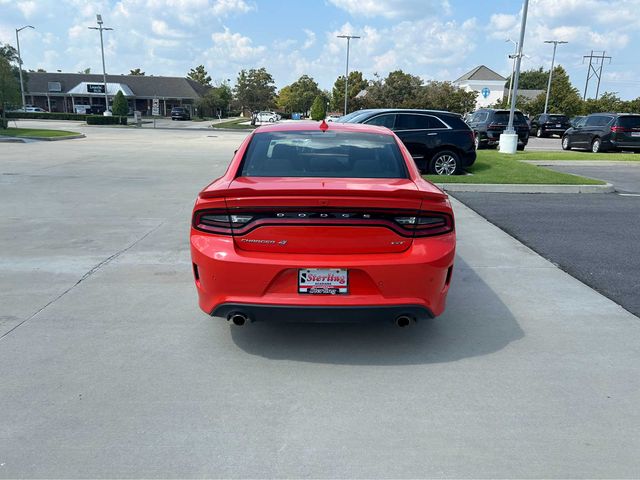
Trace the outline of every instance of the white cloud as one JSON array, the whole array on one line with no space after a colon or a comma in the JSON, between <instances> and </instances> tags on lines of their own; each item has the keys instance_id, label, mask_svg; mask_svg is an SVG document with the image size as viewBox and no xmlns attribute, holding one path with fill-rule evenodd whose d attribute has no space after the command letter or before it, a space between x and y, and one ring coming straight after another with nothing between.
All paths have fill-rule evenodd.
<instances>
[{"instance_id":1,"label":"white cloud","mask_svg":"<svg viewBox=\"0 0 640 480\"><path fill-rule=\"evenodd\" d=\"M216 0L212 8L214 15L222 16L230 14L246 13L252 10L256 9L255 5L248 3L244 0Z\"/></svg>"},{"instance_id":2,"label":"white cloud","mask_svg":"<svg viewBox=\"0 0 640 480\"><path fill-rule=\"evenodd\" d=\"M30 19L36 11L38 7L35 1L30 0L26 1L17 1L16 5L20 11L21 11L25 18Z\"/></svg>"},{"instance_id":3,"label":"white cloud","mask_svg":"<svg viewBox=\"0 0 640 480\"><path fill-rule=\"evenodd\" d=\"M308 29L304 29L305 35L306 35L306 39L302 47L303 49L307 49L311 47L315 44L316 38L316 33Z\"/></svg>"},{"instance_id":4,"label":"white cloud","mask_svg":"<svg viewBox=\"0 0 640 480\"><path fill-rule=\"evenodd\" d=\"M252 39L239 33L233 33L226 26L223 32L216 32L211 35L214 44L210 51L216 55L234 61L248 61L256 58L265 53L266 47L262 45L254 46Z\"/></svg>"},{"instance_id":5,"label":"white cloud","mask_svg":"<svg viewBox=\"0 0 640 480\"><path fill-rule=\"evenodd\" d=\"M445 14L449 14L451 10L448 0L328 0L337 7L346 11L350 14L357 17L382 17L390 19L411 18L422 18L429 16Z\"/></svg>"},{"instance_id":6,"label":"white cloud","mask_svg":"<svg viewBox=\"0 0 640 480\"><path fill-rule=\"evenodd\" d=\"M166 22L162 20L155 19L151 21L151 29L153 33L159 36L163 37L182 38L186 36L186 34L177 30L170 28Z\"/></svg>"}]
</instances>

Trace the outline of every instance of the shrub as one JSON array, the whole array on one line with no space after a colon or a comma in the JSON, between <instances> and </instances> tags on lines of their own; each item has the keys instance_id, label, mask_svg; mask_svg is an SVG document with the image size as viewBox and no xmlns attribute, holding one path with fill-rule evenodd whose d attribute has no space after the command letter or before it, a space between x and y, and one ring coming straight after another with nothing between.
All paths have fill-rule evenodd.
<instances>
[{"instance_id":1,"label":"shrub","mask_svg":"<svg viewBox=\"0 0 640 480\"><path fill-rule=\"evenodd\" d=\"M123 91L118 91L113 99L112 110L114 116L126 116L128 112L128 105L127 101L122 92Z\"/></svg>"},{"instance_id":2,"label":"shrub","mask_svg":"<svg viewBox=\"0 0 640 480\"><path fill-rule=\"evenodd\" d=\"M316 96L311 107L310 115L312 119L317 121L321 120L325 118L325 102L322 96Z\"/></svg>"},{"instance_id":3,"label":"shrub","mask_svg":"<svg viewBox=\"0 0 640 480\"><path fill-rule=\"evenodd\" d=\"M91 115L87 115L86 120L88 125L127 125L127 116L111 116Z\"/></svg>"}]
</instances>

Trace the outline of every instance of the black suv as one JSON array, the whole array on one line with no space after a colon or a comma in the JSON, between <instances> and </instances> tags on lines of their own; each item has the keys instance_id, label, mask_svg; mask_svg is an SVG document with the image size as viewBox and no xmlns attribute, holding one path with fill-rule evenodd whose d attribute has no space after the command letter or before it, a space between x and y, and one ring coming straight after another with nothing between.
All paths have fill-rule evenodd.
<instances>
[{"instance_id":1,"label":"black suv","mask_svg":"<svg viewBox=\"0 0 640 480\"><path fill-rule=\"evenodd\" d=\"M567 130L562 138L562 148L567 151L574 147L588 149L595 153L611 150L640 150L640 114L597 113L589 115L583 118L573 127Z\"/></svg>"},{"instance_id":2,"label":"black suv","mask_svg":"<svg viewBox=\"0 0 640 480\"><path fill-rule=\"evenodd\" d=\"M476 156L473 133L460 115L450 112L415 109L369 109L354 112L337 120L342 123L359 123L386 127L392 130L403 142L421 171L439 175L450 175L461 172L465 168L470 166L475 162Z\"/></svg>"},{"instance_id":3,"label":"black suv","mask_svg":"<svg viewBox=\"0 0 640 480\"><path fill-rule=\"evenodd\" d=\"M500 136L507 127L510 113L509 110L479 109L471 117L469 124L475 134L476 148L490 147L494 148L498 145ZM514 117L514 128L518 135L518 141L517 150L524 150L529 138L529 126L525 117L520 111L516 111Z\"/></svg>"},{"instance_id":4,"label":"black suv","mask_svg":"<svg viewBox=\"0 0 640 480\"><path fill-rule=\"evenodd\" d=\"M191 116L189 110L183 107L173 107L171 111L171 119L174 120L190 120Z\"/></svg>"},{"instance_id":5,"label":"black suv","mask_svg":"<svg viewBox=\"0 0 640 480\"><path fill-rule=\"evenodd\" d=\"M556 134L561 137L564 133L571 125L569 119L566 115L558 114L541 114L534 117L531 123L531 135L535 135L539 138L543 138L552 135Z\"/></svg>"}]
</instances>

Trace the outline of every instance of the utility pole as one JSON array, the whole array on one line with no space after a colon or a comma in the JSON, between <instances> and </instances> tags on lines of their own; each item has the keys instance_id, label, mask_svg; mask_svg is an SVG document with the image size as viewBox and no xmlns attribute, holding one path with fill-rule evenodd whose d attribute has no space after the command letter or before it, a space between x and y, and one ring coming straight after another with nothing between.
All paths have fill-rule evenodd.
<instances>
[{"instance_id":1,"label":"utility pole","mask_svg":"<svg viewBox=\"0 0 640 480\"><path fill-rule=\"evenodd\" d=\"M513 55L509 55L509 58L512 58L512 70L510 78L509 86L508 95L507 105L510 105L511 96L513 81L513 77L515 72L515 68L516 58L518 51L518 42L515 41L510 38L509 38L505 41L508 42L512 42L514 45L514 53Z\"/></svg>"},{"instance_id":2,"label":"utility pole","mask_svg":"<svg viewBox=\"0 0 640 480\"><path fill-rule=\"evenodd\" d=\"M546 95L544 111L543 113L546 114L547 112L550 94L552 78L555 60L556 50L558 44L564 44L569 43L566 41L548 40L543 43L552 43L554 44L552 60L551 67L549 74L547 90Z\"/></svg>"},{"instance_id":3,"label":"utility pole","mask_svg":"<svg viewBox=\"0 0 640 480\"><path fill-rule=\"evenodd\" d=\"M348 101L348 85L349 63L350 39L357 39L361 38L360 36L348 35L338 35L337 38L347 38L347 48L346 63L345 84L345 88L344 111L344 115L348 114L347 113Z\"/></svg>"},{"instance_id":4,"label":"utility pole","mask_svg":"<svg viewBox=\"0 0 640 480\"><path fill-rule=\"evenodd\" d=\"M20 49L19 38L19 32L24 29L29 28L34 29L34 27L30 25L26 25L16 30L17 54L18 52L19 75L21 94L22 105L22 109L25 110L25 98L23 81L22 68L22 61Z\"/></svg>"},{"instance_id":5,"label":"utility pole","mask_svg":"<svg viewBox=\"0 0 640 480\"><path fill-rule=\"evenodd\" d=\"M608 59L610 64L612 56L606 56L603 50L600 55L592 50L590 54L583 56L583 64L585 59L589 58L589 63L586 82L584 91L583 100L586 100L587 92L590 79L594 76L597 78L596 100L598 99L600 83L603 69L604 61ZM598 70L596 67L598 63L600 68ZM594 64L594 58L595 60L595 67Z\"/></svg>"},{"instance_id":6,"label":"utility pole","mask_svg":"<svg viewBox=\"0 0 640 480\"><path fill-rule=\"evenodd\" d=\"M103 21L100 13L96 15L98 27L87 27L90 29L99 30L100 34L101 50L102 61L103 71L104 91L105 95L105 115L108 111L108 97L106 76L106 72L104 55L103 36L103 31L114 30L111 28L103 27Z\"/></svg>"}]
</instances>

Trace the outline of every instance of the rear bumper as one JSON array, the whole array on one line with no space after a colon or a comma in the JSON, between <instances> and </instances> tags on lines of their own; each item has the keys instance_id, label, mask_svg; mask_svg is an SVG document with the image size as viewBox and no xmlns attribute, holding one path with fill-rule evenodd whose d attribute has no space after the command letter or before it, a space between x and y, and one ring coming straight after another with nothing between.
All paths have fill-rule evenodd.
<instances>
[{"instance_id":1,"label":"rear bumper","mask_svg":"<svg viewBox=\"0 0 640 480\"><path fill-rule=\"evenodd\" d=\"M480 143L484 145L488 145L493 146L499 144L500 136L503 132L499 132L491 131L481 135L480 138ZM518 132L518 144L523 145L527 145L529 137L528 133Z\"/></svg>"},{"instance_id":2,"label":"rear bumper","mask_svg":"<svg viewBox=\"0 0 640 480\"><path fill-rule=\"evenodd\" d=\"M200 308L209 315L226 316L234 305L250 305L255 319L273 318L272 310L289 318L292 314L297 318L301 308L305 309L311 318L331 318L335 315L352 318L353 312L364 308L362 318L392 317L397 312L406 313L409 306L415 317L438 316L444 311L455 255L455 233L434 237L416 239L406 251L399 253L338 255L293 254L249 252L236 248L232 237L210 235L191 229L191 251ZM345 295L307 295L298 293L298 270L302 268L340 268L349 270L349 293Z\"/></svg>"},{"instance_id":3,"label":"rear bumper","mask_svg":"<svg viewBox=\"0 0 640 480\"><path fill-rule=\"evenodd\" d=\"M297 306L279 306L255 304L225 303L215 308L210 315L227 319L233 314L243 314L247 316L249 322L265 321L270 322L332 323L381 322L390 322L403 314L418 320L433 318L432 312L423 306L415 305L380 306L376 307L356 306L303 307Z\"/></svg>"}]
</instances>

